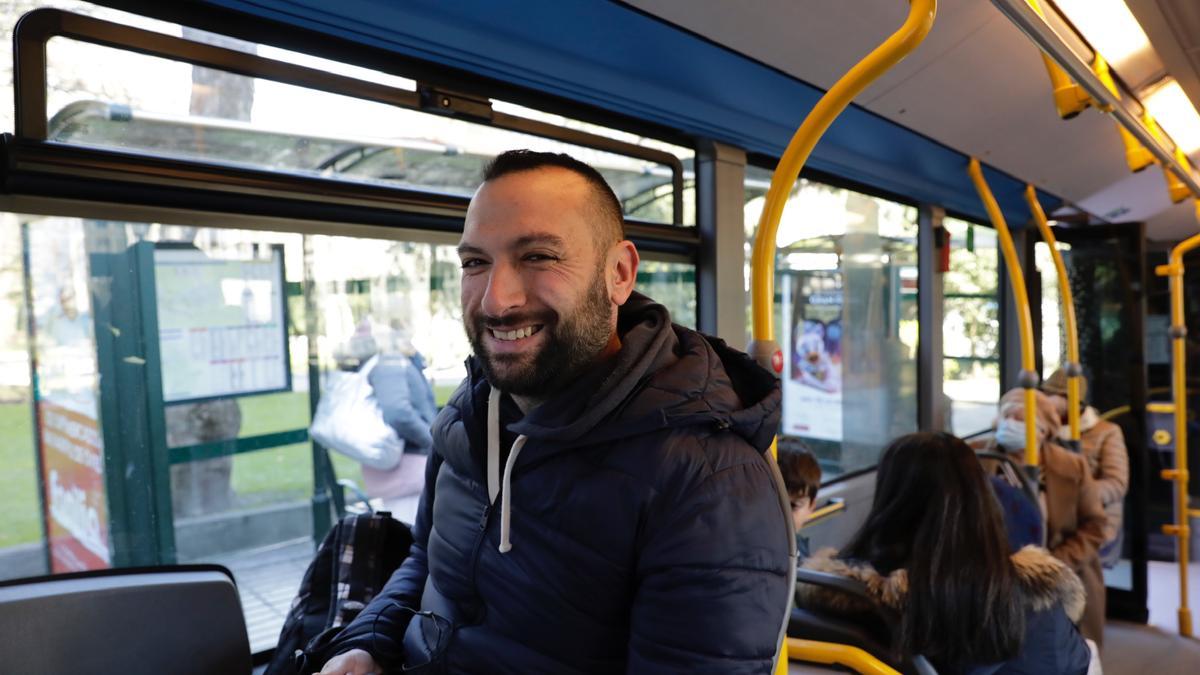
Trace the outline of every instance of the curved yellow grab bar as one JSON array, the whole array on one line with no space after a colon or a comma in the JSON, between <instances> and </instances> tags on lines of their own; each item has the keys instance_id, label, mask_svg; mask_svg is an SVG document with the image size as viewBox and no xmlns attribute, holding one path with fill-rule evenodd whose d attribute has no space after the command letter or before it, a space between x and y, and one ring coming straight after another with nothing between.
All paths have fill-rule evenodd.
<instances>
[{"instance_id":1,"label":"curved yellow grab bar","mask_svg":"<svg viewBox=\"0 0 1200 675\"><path fill-rule=\"evenodd\" d=\"M751 296L753 321L752 340L749 350L758 363L778 375L783 367L782 355L775 341L772 320L774 295L776 238L781 218L788 196L812 150L833 121L861 91L917 47L932 27L936 12L937 0L910 0L910 10L904 24L883 43L859 62L823 95L794 134L774 173L756 232L751 263ZM776 674L787 673L787 659L779 658L776 663ZM777 457L777 448L774 439L771 445L771 454Z\"/></svg>"},{"instance_id":2,"label":"curved yellow grab bar","mask_svg":"<svg viewBox=\"0 0 1200 675\"><path fill-rule=\"evenodd\" d=\"M882 44L858 63L819 100L792 138L774 173L757 229L752 256L752 293L753 337L755 341L773 341L775 337L772 324L776 242L780 220L790 192L815 145L834 120L849 104L854 97L918 46L932 27L936 11L936 0L910 0L910 10L905 23ZM769 363L776 350L772 349L770 354L753 354L763 365L783 365Z\"/></svg>"},{"instance_id":3,"label":"curved yellow grab bar","mask_svg":"<svg viewBox=\"0 0 1200 675\"><path fill-rule=\"evenodd\" d=\"M1156 269L1158 276L1169 276L1171 312L1170 336L1172 340L1172 387L1175 439L1176 468L1162 472L1163 479L1175 481L1176 513L1176 524L1163 526L1163 533L1177 537L1177 554L1180 576L1180 602L1178 612L1179 634L1186 637L1192 636L1192 618L1188 603L1188 556L1189 536L1188 513L1187 417L1186 344L1187 329L1184 308L1184 255L1194 249L1200 248L1200 235L1195 235L1174 247L1170 254L1169 263Z\"/></svg>"},{"instance_id":4,"label":"curved yellow grab bar","mask_svg":"<svg viewBox=\"0 0 1200 675\"><path fill-rule=\"evenodd\" d=\"M788 659L824 665L839 665L848 667L859 673L869 675L900 675L897 671L863 650L853 646L793 638L787 638Z\"/></svg>"},{"instance_id":5,"label":"curved yellow grab bar","mask_svg":"<svg viewBox=\"0 0 1200 675\"><path fill-rule=\"evenodd\" d=\"M977 158L971 158L968 172L997 232L1014 297L1019 323L1022 358L1022 370L1019 383L1024 389L1026 443L1025 450L1025 463L1032 467L1038 466L1038 440L1036 428L1035 388L1039 382L1035 370L1034 343L1030 307L1026 288L1019 261L1009 229L997 202L983 176L981 166Z\"/></svg>"},{"instance_id":6,"label":"curved yellow grab bar","mask_svg":"<svg viewBox=\"0 0 1200 675\"><path fill-rule=\"evenodd\" d=\"M1079 359L1077 326L1072 294L1064 262L1058 249L1056 239L1048 223L1033 186L1026 184L1025 197L1043 239L1050 251L1057 274L1066 342L1067 360L1064 369L1068 377L1068 419L1071 441L1080 441L1080 383L1079 379L1082 375L1081 365Z\"/></svg>"}]
</instances>

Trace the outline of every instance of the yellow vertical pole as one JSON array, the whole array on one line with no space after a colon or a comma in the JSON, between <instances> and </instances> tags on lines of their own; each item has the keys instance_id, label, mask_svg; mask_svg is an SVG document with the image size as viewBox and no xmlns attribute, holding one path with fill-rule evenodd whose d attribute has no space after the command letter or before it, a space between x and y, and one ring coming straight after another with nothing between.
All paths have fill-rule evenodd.
<instances>
[{"instance_id":1,"label":"yellow vertical pole","mask_svg":"<svg viewBox=\"0 0 1200 675\"><path fill-rule=\"evenodd\" d=\"M1180 598L1178 618L1180 636L1192 636L1192 618L1188 603L1188 558L1189 534L1187 438L1186 323L1184 311L1184 271L1183 258L1186 253L1200 246L1200 235L1195 235L1172 248L1168 265L1157 267L1156 274L1169 277L1171 313L1170 335L1173 349L1172 378L1172 390L1174 409L1175 468L1162 471L1162 479L1175 482L1176 523L1162 527L1165 534L1176 537L1180 580Z\"/></svg>"},{"instance_id":2,"label":"yellow vertical pole","mask_svg":"<svg viewBox=\"0 0 1200 675\"><path fill-rule=\"evenodd\" d=\"M1019 383L1024 389L1025 423L1026 436L1025 465L1032 467L1038 467L1038 439L1036 429L1035 389L1038 383L1038 377L1035 371L1034 345L1031 315L1028 296L1017 253L1007 224L996 200L986 182L978 159L972 157L968 167L968 172L997 232L1010 282L1017 311L1021 344L1022 366Z\"/></svg>"},{"instance_id":3,"label":"yellow vertical pole","mask_svg":"<svg viewBox=\"0 0 1200 675\"><path fill-rule=\"evenodd\" d=\"M923 40L931 28L936 14L937 0L910 0L910 10L904 24L878 47L860 61L822 96L795 133L775 170L756 232L751 261L752 340L748 350L760 365L777 374L782 371L782 355L775 338L772 316L773 311L776 238L784 206L803 166L820 138L837 117L863 89L916 48ZM787 671L786 649L781 635L776 670L777 675L785 675ZM777 457L777 447L774 440L771 446L772 455Z\"/></svg>"},{"instance_id":4,"label":"yellow vertical pole","mask_svg":"<svg viewBox=\"0 0 1200 675\"><path fill-rule=\"evenodd\" d=\"M1050 252L1057 275L1062 307L1062 312L1066 342L1067 360L1064 369L1068 377L1068 421L1071 441L1080 441L1080 386L1079 379L1082 375L1078 349L1078 337L1076 319L1072 294L1064 262L1058 249L1056 239L1052 231L1032 185L1026 185L1025 197L1040 233Z\"/></svg>"}]
</instances>

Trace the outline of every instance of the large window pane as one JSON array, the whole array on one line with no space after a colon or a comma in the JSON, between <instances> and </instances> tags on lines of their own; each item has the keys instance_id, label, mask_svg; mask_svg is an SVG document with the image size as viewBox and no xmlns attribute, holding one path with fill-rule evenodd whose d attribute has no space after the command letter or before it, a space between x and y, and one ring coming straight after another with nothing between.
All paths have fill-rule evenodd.
<instances>
[{"instance_id":1,"label":"large window pane","mask_svg":"<svg viewBox=\"0 0 1200 675\"><path fill-rule=\"evenodd\" d=\"M504 150L518 148L567 153L597 168L613 187L630 217L653 222L672 223L672 169L666 165L467 121L192 65L65 38L52 38L47 47L48 69L56 85L47 91L48 139L60 142L227 164L464 196L472 194L488 161ZM691 164L693 151L624 133L624 141L670 152ZM388 85L411 90L413 82L390 78ZM524 117L552 117L509 105ZM685 223L695 222L692 207L681 214ZM586 131L600 135L602 128L586 124ZM277 58L278 50L264 49L264 57ZM327 63L303 64L327 70ZM254 44L240 46L254 52Z\"/></svg>"},{"instance_id":2,"label":"large window pane","mask_svg":"<svg viewBox=\"0 0 1200 675\"><path fill-rule=\"evenodd\" d=\"M775 313L778 339L784 351L782 443L801 443L818 455L826 479L876 465L883 447L893 437L916 430L917 265L915 208L852 191L801 179L793 190L777 236ZM747 169L745 221L747 232L747 252L764 203L771 172L753 167Z\"/></svg>"},{"instance_id":3,"label":"large window pane","mask_svg":"<svg viewBox=\"0 0 1200 675\"><path fill-rule=\"evenodd\" d=\"M943 391L951 404L950 424L952 432L962 437L989 429L995 416L995 407L1000 395L999 321L997 244L994 230L953 218L945 218L943 225L950 235L950 269L944 276L943 347Z\"/></svg>"},{"instance_id":4,"label":"large window pane","mask_svg":"<svg viewBox=\"0 0 1200 675\"><path fill-rule=\"evenodd\" d=\"M670 311L672 322L692 328L696 328L696 279L695 266L691 264L648 260L643 259L638 270L636 285L637 290L665 306Z\"/></svg>"}]
</instances>

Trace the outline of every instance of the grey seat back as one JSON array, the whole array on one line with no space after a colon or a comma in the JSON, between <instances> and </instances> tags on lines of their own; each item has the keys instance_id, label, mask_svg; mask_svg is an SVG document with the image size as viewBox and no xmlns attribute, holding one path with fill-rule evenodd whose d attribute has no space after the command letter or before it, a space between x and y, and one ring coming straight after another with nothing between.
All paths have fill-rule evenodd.
<instances>
[{"instance_id":1,"label":"grey seat back","mask_svg":"<svg viewBox=\"0 0 1200 675\"><path fill-rule=\"evenodd\" d=\"M120 570L54 576L0 583L0 670L13 673L132 674L250 674L251 654L239 597L230 572L215 565L190 566Z\"/></svg>"}]
</instances>

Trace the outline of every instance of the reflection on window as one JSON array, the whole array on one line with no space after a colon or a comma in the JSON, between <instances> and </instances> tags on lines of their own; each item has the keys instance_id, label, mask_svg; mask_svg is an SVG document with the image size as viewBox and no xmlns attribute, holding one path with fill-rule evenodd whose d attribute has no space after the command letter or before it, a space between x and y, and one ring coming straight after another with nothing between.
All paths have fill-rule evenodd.
<instances>
[{"instance_id":1,"label":"reflection on window","mask_svg":"<svg viewBox=\"0 0 1200 675\"><path fill-rule=\"evenodd\" d=\"M48 138L55 141L189 159L464 196L473 194L487 162L504 150L518 148L567 153L598 169L612 186L630 217L653 222L672 223L672 169L666 165L457 119L230 73L65 38L52 38L46 47L51 81L57 84L48 89ZM636 137L632 142L651 147L664 147L691 164L692 151ZM683 222L694 222L694 208L686 208ZM277 51L264 49L262 55L274 59ZM685 207L695 202L684 195Z\"/></svg>"},{"instance_id":2,"label":"reflection on window","mask_svg":"<svg viewBox=\"0 0 1200 675\"><path fill-rule=\"evenodd\" d=\"M950 269L944 276L943 345L943 392L951 402L949 423L953 434L964 436L991 428L1000 392L998 273L998 251L995 230L952 218L944 218L943 225L950 236Z\"/></svg>"},{"instance_id":3,"label":"reflection on window","mask_svg":"<svg viewBox=\"0 0 1200 675\"><path fill-rule=\"evenodd\" d=\"M826 479L876 465L883 447L896 436L916 430L917 266L916 208L801 179L791 194L777 237L775 321L784 356L782 442L802 443L818 456ZM746 182L747 275L753 232L763 207L771 172L750 166Z\"/></svg>"}]
</instances>

